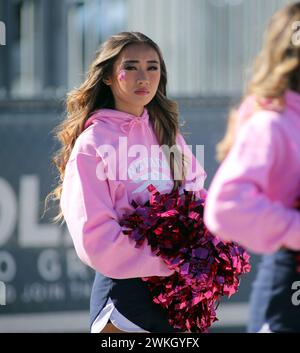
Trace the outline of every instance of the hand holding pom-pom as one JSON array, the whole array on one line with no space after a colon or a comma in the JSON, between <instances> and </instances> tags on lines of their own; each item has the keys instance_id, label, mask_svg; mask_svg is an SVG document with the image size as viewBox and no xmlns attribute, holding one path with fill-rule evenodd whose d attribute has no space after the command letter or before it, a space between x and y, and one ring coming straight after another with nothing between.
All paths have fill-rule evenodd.
<instances>
[{"instance_id":1,"label":"hand holding pom-pom","mask_svg":"<svg viewBox=\"0 0 300 353\"><path fill-rule=\"evenodd\" d=\"M232 242L223 242L209 232L203 223L204 200L197 199L194 192L184 190L184 194L180 195L178 190L165 194L160 194L152 184L147 187L152 194L149 200L142 206L138 206L133 200L132 204L135 208L135 212L122 220L120 224L128 229L123 232L134 239L138 248L146 241L157 256L161 256L170 269L175 270L174 274L168 277L151 277L143 278L148 284L153 296L153 302L168 310L168 318L171 325L176 328L191 332L206 332L213 322L217 320L215 311L220 296L230 296L236 292L238 288L240 275L250 271L249 256L244 249Z\"/></svg>"}]
</instances>

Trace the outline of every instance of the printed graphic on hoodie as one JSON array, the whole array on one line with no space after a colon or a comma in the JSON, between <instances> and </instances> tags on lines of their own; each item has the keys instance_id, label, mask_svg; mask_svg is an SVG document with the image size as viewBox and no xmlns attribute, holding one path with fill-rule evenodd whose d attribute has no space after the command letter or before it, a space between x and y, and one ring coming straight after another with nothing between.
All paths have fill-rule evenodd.
<instances>
[{"instance_id":1,"label":"printed graphic on hoodie","mask_svg":"<svg viewBox=\"0 0 300 353\"><path fill-rule=\"evenodd\" d=\"M161 160L154 157L146 158L136 160L131 163L128 169L128 175L131 180L131 183L139 184L132 192L133 194L142 192L146 189L149 184L153 184L159 192L168 192L173 186L173 182L170 178L169 170Z\"/></svg>"}]
</instances>

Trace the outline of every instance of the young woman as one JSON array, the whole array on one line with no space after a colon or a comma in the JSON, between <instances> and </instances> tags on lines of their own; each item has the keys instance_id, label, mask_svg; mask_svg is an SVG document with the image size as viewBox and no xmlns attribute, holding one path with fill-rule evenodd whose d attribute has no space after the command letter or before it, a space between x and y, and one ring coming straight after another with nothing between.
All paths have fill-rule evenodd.
<instances>
[{"instance_id":1,"label":"young woman","mask_svg":"<svg viewBox=\"0 0 300 353\"><path fill-rule=\"evenodd\" d=\"M150 193L146 188L151 183L162 193L185 189L196 191L200 198L206 194L203 186L206 175L189 148L179 131L178 113L176 104L166 97L167 76L165 64L160 50L154 42L143 34L135 32L123 32L109 38L101 47L90 67L87 77L80 87L70 92L67 99L67 117L58 128L57 134L62 147L55 159L61 178L61 182L54 191L54 197L59 200L62 212L57 219L64 217L78 255L82 261L96 271L96 275L91 296L91 332L173 332L177 331L169 325L166 312L159 306L152 303L151 294L141 277L156 276L168 276L173 273L160 258L152 254L149 245L137 249L134 243L123 233L119 221L134 210L131 201L133 200L142 205L149 199ZM168 155L166 146L172 148L174 153Z\"/></svg>"},{"instance_id":2,"label":"young woman","mask_svg":"<svg viewBox=\"0 0 300 353\"><path fill-rule=\"evenodd\" d=\"M300 236L300 213L296 208L295 202L300 195L300 42L298 44L300 13L300 3L298 2L278 11L272 18L266 32L263 47L254 67L253 75L242 103L237 111L233 111L225 137L218 146L219 159L225 159L216 174L209 189L205 212L205 222L210 231L226 240L236 241L250 250L264 255L253 288L251 299L251 314L249 332L300 332L300 307L293 304L293 283L300 280L299 266Z\"/></svg>"}]
</instances>

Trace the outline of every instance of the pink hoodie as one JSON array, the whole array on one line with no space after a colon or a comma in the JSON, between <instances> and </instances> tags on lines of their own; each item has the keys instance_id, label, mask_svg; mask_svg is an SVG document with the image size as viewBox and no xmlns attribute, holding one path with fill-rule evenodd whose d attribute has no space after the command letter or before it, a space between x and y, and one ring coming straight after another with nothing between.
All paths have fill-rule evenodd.
<instances>
[{"instance_id":1,"label":"pink hoodie","mask_svg":"<svg viewBox=\"0 0 300 353\"><path fill-rule=\"evenodd\" d=\"M281 113L267 109L254 112L253 97L249 97L242 105L238 113L240 121L250 112L251 118L240 127L234 146L217 172L208 191L204 219L211 232L227 240L236 241L250 250L259 253L270 253L284 247L294 250L300 250L300 212L293 208L294 202L300 194L300 95L292 91L287 91L285 95L285 108Z\"/></svg>"},{"instance_id":2,"label":"pink hoodie","mask_svg":"<svg viewBox=\"0 0 300 353\"><path fill-rule=\"evenodd\" d=\"M124 235L118 222L126 215L134 211L131 201L134 199L140 205L144 204L149 198L150 193L146 188L151 182L161 193L170 192L173 186L169 167L165 166L166 159L161 151L159 158L150 152L151 146L158 145L146 108L140 118L126 113L110 109L99 109L86 122L85 129L77 139L66 167L61 198L61 208L79 258L86 264L107 277L116 278L128 278L152 276L167 276L173 273L160 258L152 254L149 246L145 245L141 248L137 249L134 242ZM191 158L194 169L190 171L184 189L197 191L198 197L205 197L206 193L203 187L206 174L186 144L182 135L178 134L176 144ZM106 158L105 150L110 152L113 148L116 152L115 159L117 168L113 168L114 159ZM137 155L137 149L143 153ZM106 180L102 176L109 176Z\"/></svg>"}]
</instances>

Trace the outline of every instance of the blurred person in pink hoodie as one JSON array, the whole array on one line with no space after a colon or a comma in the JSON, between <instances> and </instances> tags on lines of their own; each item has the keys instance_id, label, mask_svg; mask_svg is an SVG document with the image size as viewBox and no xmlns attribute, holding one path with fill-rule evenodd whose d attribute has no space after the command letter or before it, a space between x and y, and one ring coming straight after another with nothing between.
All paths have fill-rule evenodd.
<instances>
[{"instance_id":1,"label":"blurred person in pink hoodie","mask_svg":"<svg viewBox=\"0 0 300 353\"><path fill-rule=\"evenodd\" d=\"M299 300L295 296L300 279L300 213L295 203L300 194L300 21L300 3L298 2L279 10L272 17L265 34L263 47L254 64L252 76L247 88L246 94L239 108L232 111L225 137L217 146L218 158L223 161L210 186L206 202L204 219L207 226L212 233L225 240L235 241L255 253L263 254L256 279L253 286L250 302L250 321L248 329L251 332L300 332L300 311Z\"/></svg>"},{"instance_id":2,"label":"blurred person in pink hoodie","mask_svg":"<svg viewBox=\"0 0 300 353\"><path fill-rule=\"evenodd\" d=\"M160 192L165 193L179 189L194 190L199 197L205 197L204 181L206 174L189 148L179 130L178 112L176 103L168 99L166 93L167 76L166 67L159 47L149 38L139 32L123 32L109 38L101 47L90 67L86 79L81 86L71 91L67 98L67 118L57 127L57 135L62 147L54 159L60 174L60 182L51 196L60 201L61 211L56 220L64 218L74 243L77 254L82 261L96 271L91 297L90 313L91 332L179 332L169 324L165 310L152 302L152 297L146 283L140 277L157 276L169 276L173 273L160 257L153 254L149 245L145 245L141 248L136 248L134 241L124 234L119 222L122 218L135 210L131 203L132 199L142 206L148 200L151 194L147 189L148 184L153 184ZM164 145L173 149L174 153L169 155L159 147Z\"/></svg>"}]
</instances>

